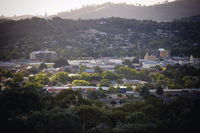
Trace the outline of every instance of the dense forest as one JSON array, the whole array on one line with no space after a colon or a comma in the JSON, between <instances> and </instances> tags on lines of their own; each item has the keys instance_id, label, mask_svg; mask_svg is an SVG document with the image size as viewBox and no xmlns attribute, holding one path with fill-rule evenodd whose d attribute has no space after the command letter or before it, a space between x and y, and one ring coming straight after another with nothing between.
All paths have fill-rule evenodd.
<instances>
[{"instance_id":1,"label":"dense forest","mask_svg":"<svg viewBox=\"0 0 200 133\"><path fill-rule=\"evenodd\" d=\"M113 57L134 56L143 57L146 51L154 51L161 47L170 50L172 55L185 56L192 54L196 57L199 57L200 43L200 23L198 20L199 15L195 17L169 22L159 22L147 20L141 20L117 18L105 18L93 20L76 20L62 19L57 17L47 20L39 18L26 19L17 21L9 20L0 20L0 60L4 60L29 58L29 53L38 50L54 50L58 53L60 57L70 58L87 57L95 57L93 58L109 56Z\"/></svg>"},{"instance_id":2,"label":"dense forest","mask_svg":"<svg viewBox=\"0 0 200 133\"><path fill-rule=\"evenodd\" d=\"M191 100L186 98L180 97L175 98L173 101L166 103L159 99L153 96L147 97L144 101L136 102L131 102L117 108L103 104L98 101L83 98L79 91L67 90L63 91L57 95L49 95L44 93L40 93L33 88L25 88L17 89L12 88L5 91L1 91L0 98L0 113L1 131L6 133L10 132L31 133L176 133L180 133L197 132L199 128L199 121L200 117L199 113L200 109L200 100Z\"/></svg>"}]
</instances>

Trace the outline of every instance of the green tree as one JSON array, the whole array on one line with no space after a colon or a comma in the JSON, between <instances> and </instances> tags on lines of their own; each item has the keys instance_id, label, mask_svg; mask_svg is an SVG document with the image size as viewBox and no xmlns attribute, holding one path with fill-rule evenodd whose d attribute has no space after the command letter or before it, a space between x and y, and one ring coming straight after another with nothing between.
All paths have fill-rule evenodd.
<instances>
[{"instance_id":1,"label":"green tree","mask_svg":"<svg viewBox=\"0 0 200 133\"><path fill-rule=\"evenodd\" d=\"M151 87L154 87L150 84L146 83L147 84L142 85L140 89L139 87L139 92L142 97L144 98L148 98L150 95L150 91L149 90L154 88Z\"/></svg>"},{"instance_id":2,"label":"green tree","mask_svg":"<svg viewBox=\"0 0 200 133\"><path fill-rule=\"evenodd\" d=\"M60 58L56 60L54 66L54 68L56 68L64 66L68 66L69 64L67 60L62 58Z\"/></svg>"},{"instance_id":3,"label":"green tree","mask_svg":"<svg viewBox=\"0 0 200 133\"><path fill-rule=\"evenodd\" d=\"M77 86L86 86L90 85L90 82L83 80L74 80L72 83L72 85Z\"/></svg>"},{"instance_id":4,"label":"green tree","mask_svg":"<svg viewBox=\"0 0 200 133\"><path fill-rule=\"evenodd\" d=\"M46 84L50 83L50 81L48 75L44 73L39 73L35 76L34 80L39 83L43 85L47 85Z\"/></svg>"},{"instance_id":5,"label":"green tree","mask_svg":"<svg viewBox=\"0 0 200 133\"><path fill-rule=\"evenodd\" d=\"M164 93L163 86L163 84L162 83L158 83L155 85L156 93L156 94L161 95Z\"/></svg>"},{"instance_id":6,"label":"green tree","mask_svg":"<svg viewBox=\"0 0 200 133\"><path fill-rule=\"evenodd\" d=\"M18 72L14 74L13 79L14 82L22 82L23 80L24 75L20 72Z\"/></svg>"},{"instance_id":7,"label":"green tree","mask_svg":"<svg viewBox=\"0 0 200 133\"><path fill-rule=\"evenodd\" d=\"M84 72L85 70L85 69L89 68L87 66L83 65L81 65L80 68L80 72Z\"/></svg>"},{"instance_id":8,"label":"green tree","mask_svg":"<svg viewBox=\"0 0 200 133\"><path fill-rule=\"evenodd\" d=\"M112 82L108 79L102 79L99 85L100 86L109 87L109 86L111 83Z\"/></svg>"},{"instance_id":9,"label":"green tree","mask_svg":"<svg viewBox=\"0 0 200 133\"><path fill-rule=\"evenodd\" d=\"M130 113L130 114L126 116L125 121L128 123L143 123L147 121L147 118L143 112L132 112L134 113Z\"/></svg>"},{"instance_id":10,"label":"green tree","mask_svg":"<svg viewBox=\"0 0 200 133\"><path fill-rule=\"evenodd\" d=\"M13 74L8 70L2 70L1 72L1 76L8 78L10 77L11 79L13 76Z\"/></svg>"},{"instance_id":11,"label":"green tree","mask_svg":"<svg viewBox=\"0 0 200 133\"><path fill-rule=\"evenodd\" d=\"M132 61L132 63L139 63L139 59L138 58L134 58Z\"/></svg>"},{"instance_id":12,"label":"green tree","mask_svg":"<svg viewBox=\"0 0 200 133\"><path fill-rule=\"evenodd\" d=\"M182 79L184 83L184 87L187 88L198 88L200 86L199 83L199 79L191 76L184 76Z\"/></svg>"},{"instance_id":13,"label":"green tree","mask_svg":"<svg viewBox=\"0 0 200 133\"><path fill-rule=\"evenodd\" d=\"M132 67L132 63L131 60L125 59L127 60L125 60L122 62L124 66L125 65L128 67Z\"/></svg>"},{"instance_id":14,"label":"green tree","mask_svg":"<svg viewBox=\"0 0 200 133\"><path fill-rule=\"evenodd\" d=\"M37 82L27 82L23 85L22 89L25 91L34 93L39 95L43 95L45 92L45 91L42 84L41 84Z\"/></svg>"},{"instance_id":15,"label":"green tree","mask_svg":"<svg viewBox=\"0 0 200 133\"><path fill-rule=\"evenodd\" d=\"M67 72L59 72L55 74L51 77L50 76L51 82L56 83L60 83L64 84L68 82L69 80L70 82L70 77L69 77Z\"/></svg>"},{"instance_id":16,"label":"green tree","mask_svg":"<svg viewBox=\"0 0 200 133\"><path fill-rule=\"evenodd\" d=\"M66 109L56 108L49 110L36 111L31 114L29 119L30 119L32 127L31 129L31 133L42 133L40 132L47 133L74 133L81 132L81 127L80 118L71 111Z\"/></svg>"},{"instance_id":17,"label":"green tree","mask_svg":"<svg viewBox=\"0 0 200 133\"><path fill-rule=\"evenodd\" d=\"M101 74L103 71L103 69L98 66L95 66L94 68L96 73L97 73Z\"/></svg>"},{"instance_id":18,"label":"green tree","mask_svg":"<svg viewBox=\"0 0 200 133\"><path fill-rule=\"evenodd\" d=\"M82 130L83 132L88 131L93 128L94 128L99 125L102 121L102 118L103 112L98 109L98 108L86 105L80 105L82 106L78 106L75 108L75 112L77 113L81 120Z\"/></svg>"},{"instance_id":19,"label":"green tree","mask_svg":"<svg viewBox=\"0 0 200 133\"><path fill-rule=\"evenodd\" d=\"M137 73L135 69L125 67L121 67L117 69L117 72L120 76L121 74L124 78L131 79L136 79Z\"/></svg>"},{"instance_id":20,"label":"green tree","mask_svg":"<svg viewBox=\"0 0 200 133\"><path fill-rule=\"evenodd\" d=\"M40 70L47 69L47 65L45 63L41 63L39 67Z\"/></svg>"},{"instance_id":21,"label":"green tree","mask_svg":"<svg viewBox=\"0 0 200 133\"><path fill-rule=\"evenodd\" d=\"M119 75L116 74L110 71L104 71L102 74L102 78L105 79L109 79L107 80L114 81L112 80L117 81L115 80L119 79Z\"/></svg>"},{"instance_id":22,"label":"green tree","mask_svg":"<svg viewBox=\"0 0 200 133\"><path fill-rule=\"evenodd\" d=\"M23 121L19 119L23 117L23 116L27 116L31 111L35 111L40 109L41 106L39 98L37 95L26 91L22 91L19 89L14 89L12 88L8 90L1 91L0 98L0 120L2 128L5 128L6 126L6 131L9 132L13 132L14 130L19 131L21 131L20 127L20 125L23 129L25 125L24 125L20 122L24 122ZM13 128L8 128L8 127L12 127Z\"/></svg>"},{"instance_id":23,"label":"green tree","mask_svg":"<svg viewBox=\"0 0 200 133\"><path fill-rule=\"evenodd\" d=\"M103 98L107 96L106 95L104 91L100 88L99 90L89 90L87 91L88 97L89 98L95 100L99 98Z\"/></svg>"},{"instance_id":24,"label":"green tree","mask_svg":"<svg viewBox=\"0 0 200 133\"><path fill-rule=\"evenodd\" d=\"M58 106L62 108L69 108L70 106L79 105L83 102L82 96L81 95L79 91L75 91L71 89L69 89L61 91L57 96L56 94L55 101L56 99L55 104L55 106Z\"/></svg>"}]
</instances>

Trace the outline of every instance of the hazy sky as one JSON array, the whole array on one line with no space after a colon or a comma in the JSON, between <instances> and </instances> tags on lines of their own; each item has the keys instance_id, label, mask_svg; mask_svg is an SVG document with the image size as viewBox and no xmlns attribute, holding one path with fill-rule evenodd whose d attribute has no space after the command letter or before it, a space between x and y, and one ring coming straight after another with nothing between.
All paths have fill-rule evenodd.
<instances>
[{"instance_id":1,"label":"hazy sky","mask_svg":"<svg viewBox=\"0 0 200 133\"><path fill-rule=\"evenodd\" d=\"M101 4L107 2L115 2L113 3L121 2L125 2L131 4L138 3L144 5L142 4L149 5L154 4L156 3L166 1L164 0L0 0L0 15L10 16L17 15L23 15L27 14L32 15L44 15L46 11L47 12L49 16L50 15L58 13L58 12L67 11L71 9L79 8L83 5L94 4ZM167 0L170 1L174 1L172 0Z\"/></svg>"}]
</instances>

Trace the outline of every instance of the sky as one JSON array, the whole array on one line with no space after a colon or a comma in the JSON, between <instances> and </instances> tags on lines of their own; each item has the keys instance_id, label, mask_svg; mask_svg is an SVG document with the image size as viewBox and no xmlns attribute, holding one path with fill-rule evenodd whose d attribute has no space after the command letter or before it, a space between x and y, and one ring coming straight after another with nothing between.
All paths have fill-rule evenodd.
<instances>
[{"instance_id":1,"label":"sky","mask_svg":"<svg viewBox=\"0 0 200 133\"><path fill-rule=\"evenodd\" d=\"M151 5L160 2L167 1L165 0L0 0L0 15L8 16L12 16L17 15L17 16L22 15L44 15L46 11L48 15L51 15L59 13L57 12L70 11L71 9L75 9L80 8L84 5L99 4L101 4L107 2L119 3L125 2L129 4L134 4L136 3L144 5ZM170 1L174 1L172 0L167 0Z\"/></svg>"}]
</instances>

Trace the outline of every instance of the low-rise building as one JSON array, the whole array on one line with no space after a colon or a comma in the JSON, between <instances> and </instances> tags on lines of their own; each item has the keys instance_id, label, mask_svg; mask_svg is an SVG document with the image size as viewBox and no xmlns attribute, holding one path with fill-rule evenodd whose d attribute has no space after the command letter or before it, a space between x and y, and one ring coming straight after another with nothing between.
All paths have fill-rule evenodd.
<instances>
[{"instance_id":1,"label":"low-rise building","mask_svg":"<svg viewBox=\"0 0 200 133\"><path fill-rule=\"evenodd\" d=\"M46 50L44 51L34 51L31 53L30 54L30 59L33 60L39 60L52 59L56 59L57 57L57 53L54 51L50 51Z\"/></svg>"},{"instance_id":2,"label":"low-rise building","mask_svg":"<svg viewBox=\"0 0 200 133\"><path fill-rule=\"evenodd\" d=\"M148 69L153 68L158 65L159 65L161 64L157 61L144 61L146 62L142 62L142 68L144 69Z\"/></svg>"},{"instance_id":3,"label":"low-rise building","mask_svg":"<svg viewBox=\"0 0 200 133\"><path fill-rule=\"evenodd\" d=\"M152 55L151 55L148 53L146 53L144 58L146 62L147 61L155 61L156 60L156 56Z\"/></svg>"}]
</instances>

